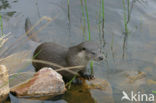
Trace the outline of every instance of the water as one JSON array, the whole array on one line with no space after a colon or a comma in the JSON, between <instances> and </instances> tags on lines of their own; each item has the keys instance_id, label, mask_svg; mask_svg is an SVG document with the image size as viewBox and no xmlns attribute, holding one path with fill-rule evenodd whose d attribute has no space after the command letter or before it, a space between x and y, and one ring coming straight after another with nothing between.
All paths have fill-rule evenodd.
<instances>
[{"instance_id":1,"label":"water","mask_svg":"<svg viewBox=\"0 0 156 103\"><path fill-rule=\"evenodd\" d=\"M133 91L140 91L143 93L152 93L153 90L156 90L156 83L149 81L156 81L156 75L155 77L156 69L156 35L155 24L156 14L156 0L129 0L129 11L128 10L128 3L125 1L125 10L124 7L123 0L104 0L104 21L103 23L102 11L100 3L102 3L102 0L89 0L87 3L88 15L90 26L91 39L104 43L103 51L106 57L104 61L100 63L94 63L95 77L107 80L111 85L113 93L114 103L120 103L122 95L122 90ZM18 40L18 38L24 34L24 23L26 17L29 17L34 25L42 16L47 16L53 18L57 18L51 22L45 29L41 31L38 35L42 42L48 41L52 41L61 44L65 46L69 46L77 44L84 41L84 33L88 38L88 27L86 14L85 7L85 3L81 4L81 0L69 0L69 6L66 0L0 0L0 11L3 18L4 27L4 33L11 32L11 40L4 46L9 47L13 43ZM82 93L78 93L78 95L68 95L64 99L53 102L56 103L64 103L65 101L71 103L94 103L95 101L99 103L105 103L103 92L91 90L86 90L87 92ZM33 51L36 47L36 45L32 45L32 42L25 37L24 38L15 43L15 45L8 49L1 57L4 57L13 53L19 52L25 50ZM11 96L11 103L51 103L51 101L41 101L22 99L18 99L15 97ZM127 82L128 80L126 75L128 74L136 76L138 71L146 73L146 75L143 79L139 79L132 83ZM124 11L126 14L127 26L128 32L126 32L124 21ZM80 98L83 100L76 99L77 96L85 96L85 94L87 98ZM22 71L26 71L31 68L31 65ZM83 15L81 5L84 7L84 18ZM75 88L70 91L76 90L82 87ZM24 43L23 39L27 39ZM104 31L101 30L104 28ZM73 97L73 101L71 100Z\"/></svg>"}]
</instances>

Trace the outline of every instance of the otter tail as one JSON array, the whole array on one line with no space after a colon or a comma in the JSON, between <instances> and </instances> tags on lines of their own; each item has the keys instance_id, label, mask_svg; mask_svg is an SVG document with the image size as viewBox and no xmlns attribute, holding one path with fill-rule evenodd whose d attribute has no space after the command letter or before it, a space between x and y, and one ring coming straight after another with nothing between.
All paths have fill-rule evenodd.
<instances>
[{"instance_id":1,"label":"otter tail","mask_svg":"<svg viewBox=\"0 0 156 103\"><path fill-rule=\"evenodd\" d=\"M37 32L36 31L38 30L34 30L34 27L33 30L31 30L33 26L32 25L29 17L27 17L25 21L25 30L26 34L30 40L34 41L35 42L40 42L39 38L37 36Z\"/></svg>"}]
</instances>

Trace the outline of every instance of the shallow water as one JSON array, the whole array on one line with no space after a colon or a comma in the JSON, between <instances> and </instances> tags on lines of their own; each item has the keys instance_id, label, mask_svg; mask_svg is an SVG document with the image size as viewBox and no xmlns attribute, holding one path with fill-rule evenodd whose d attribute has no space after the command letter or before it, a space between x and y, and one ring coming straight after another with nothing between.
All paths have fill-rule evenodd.
<instances>
[{"instance_id":1,"label":"shallow water","mask_svg":"<svg viewBox=\"0 0 156 103\"><path fill-rule=\"evenodd\" d=\"M124 9L123 0L104 0L104 37L102 40L103 31L102 33L103 23L101 13L99 15L100 10L102 0L89 0L87 3L88 14L90 23L90 27L91 39L98 41L105 42L104 48L102 49L106 57L104 61L100 63L94 63L95 77L107 80L111 85L113 93L114 103L121 103L122 91L129 91L141 91L141 93L152 93L152 91L156 90L156 83L151 81L156 81L156 55L156 28L155 30L156 24L156 6L155 8L156 2L155 0L128 0L130 1L129 5L130 9L129 16L125 17L129 20L127 25L128 33L125 32L124 17ZM48 41L52 41L63 45L68 47L69 46L77 44L84 41L83 31L84 29L84 20L81 5L81 0L70 0L69 7L66 0L0 0L0 11L3 18L3 23L4 33L8 33L11 32L11 37L5 46L8 47L4 53L0 55L1 57L5 57L13 53L20 52L24 50L32 51L36 48L36 44L31 42L26 36L21 39L17 39L24 34L24 24L26 17L29 17L34 25L42 16L47 16L53 18L57 17L43 30L38 34L38 38L43 42ZM85 90L88 92L81 93L77 95L68 95L61 100L56 101L53 103L63 103L67 102L72 103L96 103L105 103L103 92L91 90ZM43 101L24 99L18 99L15 97L11 96L11 103L51 103L51 101ZM138 70L140 72L144 72L146 76L131 83L127 82L127 74L134 76L137 75ZM88 32L86 12L84 10L85 18L85 29L84 33L88 36ZM26 71L31 70L32 66L30 65L19 71ZM81 100L79 102L77 96L85 96L88 97ZM125 8L129 7L125 1ZM77 90L76 86L73 90L73 92ZM85 5L83 1L83 6L85 10ZM71 98L75 98L75 100L72 101ZM128 16L127 9L125 11ZM103 45L101 43L101 48Z\"/></svg>"}]
</instances>

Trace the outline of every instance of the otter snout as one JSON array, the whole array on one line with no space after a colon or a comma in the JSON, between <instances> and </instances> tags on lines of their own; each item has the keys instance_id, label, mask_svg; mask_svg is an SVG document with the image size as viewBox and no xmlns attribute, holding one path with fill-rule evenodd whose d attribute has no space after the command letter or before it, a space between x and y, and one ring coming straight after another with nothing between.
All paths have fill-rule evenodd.
<instances>
[{"instance_id":1,"label":"otter snout","mask_svg":"<svg viewBox=\"0 0 156 103\"><path fill-rule=\"evenodd\" d=\"M97 61L101 61L104 60L104 56L101 52L97 51L98 52L93 51L95 52L92 51L90 52L85 52L85 56L86 54L88 59L89 58L91 60Z\"/></svg>"},{"instance_id":2,"label":"otter snout","mask_svg":"<svg viewBox=\"0 0 156 103\"><path fill-rule=\"evenodd\" d=\"M97 58L101 61L102 59L103 61L103 56L101 56Z\"/></svg>"},{"instance_id":3,"label":"otter snout","mask_svg":"<svg viewBox=\"0 0 156 103\"><path fill-rule=\"evenodd\" d=\"M97 61L101 61L104 60L104 57L100 52L99 55L97 55L95 60Z\"/></svg>"},{"instance_id":4,"label":"otter snout","mask_svg":"<svg viewBox=\"0 0 156 103\"><path fill-rule=\"evenodd\" d=\"M101 53L97 52L96 54L95 52L93 56L93 54L89 54L91 55L90 58L91 59L95 61L100 61L104 60L104 55Z\"/></svg>"}]
</instances>

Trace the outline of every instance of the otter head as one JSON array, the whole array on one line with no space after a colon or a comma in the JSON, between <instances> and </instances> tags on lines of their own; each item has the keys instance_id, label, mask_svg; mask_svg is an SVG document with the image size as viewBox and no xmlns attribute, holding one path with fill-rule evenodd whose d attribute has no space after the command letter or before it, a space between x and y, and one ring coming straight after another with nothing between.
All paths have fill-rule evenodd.
<instances>
[{"instance_id":1,"label":"otter head","mask_svg":"<svg viewBox=\"0 0 156 103\"><path fill-rule=\"evenodd\" d=\"M70 48L69 48L67 56L68 63L73 66L74 65L87 65L87 64L90 60L99 61L103 60L103 55L100 53L99 46L96 42L92 41L85 41L87 42L83 42L77 45Z\"/></svg>"},{"instance_id":2,"label":"otter head","mask_svg":"<svg viewBox=\"0 0 156 103\"><path fill-rule=\"evenodd\" d=\"M103 56L101 52L100 53L100 49L99 44L94 41L88 41L84 42L80 44L79 45L80 52L79 53L80 57L82 55L84 55L86 59L90 60L99 61L103 60L104 57Z\"/></svg>"}]
</instances>

